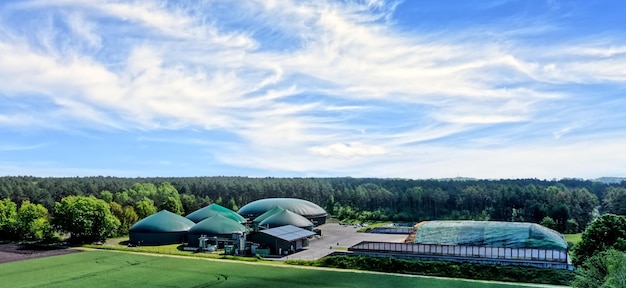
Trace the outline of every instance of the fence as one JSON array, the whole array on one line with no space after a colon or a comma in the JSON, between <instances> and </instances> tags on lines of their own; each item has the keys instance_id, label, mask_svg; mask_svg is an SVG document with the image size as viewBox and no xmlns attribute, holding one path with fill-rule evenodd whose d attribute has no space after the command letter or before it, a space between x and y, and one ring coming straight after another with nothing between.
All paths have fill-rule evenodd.
<instances>
[{"instance_id":1,"label":"fence","mask_svg":"<svg viewBox=\"0 0 626 288\"><path fill-rule=\"evenodd\" d=\"M347 250L363 254L391 254L403 256L410 256L408 258L436 258L448 260L465 260L471 262L508 264L516 264L532 266L558 268L565 269L569 269L570 260L567 251L563 250L536 249L534 248L515 248L493 247L450 245L425 244L405 243L376 242L363 241L353 246Z\"/></svg>"}]
</instances>

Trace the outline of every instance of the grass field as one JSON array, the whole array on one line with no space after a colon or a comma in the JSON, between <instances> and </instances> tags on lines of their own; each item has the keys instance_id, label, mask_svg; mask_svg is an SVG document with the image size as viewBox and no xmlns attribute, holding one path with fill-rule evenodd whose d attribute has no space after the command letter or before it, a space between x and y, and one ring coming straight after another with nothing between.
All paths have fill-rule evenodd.
<instances>
[{"instance_id":1,"label":"grass field","mask_svg":"<svg viewBox=\"0 0 626 288\"><path fill-rule=\"evenodd\" d=\"M211 286L226 287L362 287L483 287L528 287L522 285L479 282L462 280L413 277L367 273L320 270L219 261L210 261L198 259L133 254L121 252L101 251L88 251L86 252L0 264L0 287L10 287L14 288L25 287L207 287Z\"/></svg>"},{"instance_id":2,"label":"grass field","mask_svg":"<svg viewBox=\"0 0 626 288\"><path fill-rule=\"evenodd\" d=\"M581 241L582 233L577 233L579 234L564 234L565 239L567 242L571 242L574 244L576 244Z\"/></svg>"}]
</instances>

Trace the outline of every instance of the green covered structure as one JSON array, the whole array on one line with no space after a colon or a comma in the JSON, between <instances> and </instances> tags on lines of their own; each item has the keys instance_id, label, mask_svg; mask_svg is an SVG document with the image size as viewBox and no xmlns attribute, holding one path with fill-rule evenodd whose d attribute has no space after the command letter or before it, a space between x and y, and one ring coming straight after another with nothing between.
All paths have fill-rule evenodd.
<instances>
[{"instance_id":1,"label":"green covered structure","mask_svg":"<svg viewBox=\"0 0 626 288\"><path fill-rule=\"evenodd\" d=\"M295 213L288 210L284 210L282 211L271 215L262 221L258 223L259 228L272 228L290 225L303 229L312 230L314 224L306 218L300 215Z\"/></svg>"},{"instance_id":2,"label":"green covered structure","mask_svg":"<svg viewBox=\"0 0 626 288\"><path fill-rule=\"evenodd\" d=\"M427 221L416 225L415 236L414 243L423 244L453 245L472 246L515 248L528 248L558 250L567 250L567 243L564 238L563 235L553 230L534 223L510 222L488 221Z\"/></svg>"},{"instance_id":3,"label":"green covered structure","mask_svg":"<svg viewBox=\"0 0 626 288\"><path fill-rule=\"evenodd\" d=\"M253 222L253 227L254 231L258 231L259 229L259 223L260 223L264 220L273 215L279 213L283 211L285 211L285 209L279 206L276 207L268 211L253 219L252 224Z\"/></svg>"},{"instance_id":4,"label":"green covered structure","mask_svg":"<svg viewBox=\"0 0 626 288\"><path fill-rule=\"evenodd\" d=\"M254 219L271 210L277 207L281 207L286 210L288 210L306 218L316 226L320 225L325 223L328 216L328 213L318 205L306 200L293 198L269 198L250 202L238 210L238 213L242 216L246 218Z\"/></svg>"},{"instance_id":5,"label":"green covered structure","mask_svg":"<svg viewBox=\"0 0 626 288\"><path fill-rule=\"evenodd\" d=\"M240 223L246 223L246 219L234 211L220 205L214 203L209 205L195 211L185 217L196 223L198 223L206 219L217 215L221 215L231 219Z\"/></svg>"},{"instance_id":6,"label":"green covered structure","mask_svg":"<svg viewBox=\"0 0 626 288\"><path fill-rule=\"evenodd\" d=\"M244 234L248 229L240 223L232 219L222 215L215 215L199 222L189 229L187 236L187 246L194 247L199 247L199 238L204 235L209 238L213 238L216 237L220 239L232 239L232 234Z\"/></svg>"},{"instance_id":7,"label":"green covered structure","mask_svg":"<svg viewBox=\"0 0 626 288\"><path fill-rule=\"evenodd\" d=\"M181 216L166 210L162 210L139 221L129 228L129 242L136 245L163 245L181 243L185 241L188 230L196 224L193 221Z\"/></svg>"}]
</instances>

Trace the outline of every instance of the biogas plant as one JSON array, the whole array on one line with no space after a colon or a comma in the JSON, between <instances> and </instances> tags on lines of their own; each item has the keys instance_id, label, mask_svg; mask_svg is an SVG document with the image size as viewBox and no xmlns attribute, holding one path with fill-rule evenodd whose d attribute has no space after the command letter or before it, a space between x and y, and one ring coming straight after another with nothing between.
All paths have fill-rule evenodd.
<instances>
[{"instance_id":1,"label":"biogas plant","mask_svg":"<svg viewBox=\"0 0 626 288\"><path fill-rule=\"evenodd\" d=\"M366 233L357 233L356 225L341 225L337 223L325 223L330 215L318 205L305 200L292 198L267 198L248 203L236 212L217 204L211 204L195 211L184 217L165 210L144 218L130 228L130 244L135 245L153 245L184 244L184 250L201 251L213 251L223 248L226 254L251 255L280 259L286 256L292 259L316 259L332 253L427 260L437 260L505 265L518 265L562 269L572 269L567 243L562 234L537 224L532 223L485 221L425 221L415 224L374 228ZM344 249L333 249L341 245Z\"/></svg>"},{"instance_id":2,"label":"biogas plant","mask_svg":"<svg viewBox=\"0 0 626 288\"><path fill-rule=\"evenodd\" d=\"M217 204L212 204L191 213L185 217L163 210L141 220L131 227L129 231L131 245L161 245L181 243L186 243L186 250L196 250L213 251L217 249L225 249L226 253L242 255L286 255L303 249L308 246L309 239L315 235L320 236L321 231L314 228L325 223L329 215L323 208L306 200L290 198L271 198L254 201L244 206L236 212Z\"/></svg>"}]
</instances>

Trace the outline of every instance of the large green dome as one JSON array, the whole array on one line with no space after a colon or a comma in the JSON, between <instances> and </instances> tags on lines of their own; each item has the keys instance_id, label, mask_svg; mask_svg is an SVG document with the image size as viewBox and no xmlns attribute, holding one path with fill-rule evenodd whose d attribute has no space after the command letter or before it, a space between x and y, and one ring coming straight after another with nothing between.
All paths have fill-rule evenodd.
<instances>
[{"instance_id":1,"label":"large green dome","mask_svg":"<svg viewBox=\"0 0 626 288\"><path fill-rule=\"evenodd\" d=\"M196 223L198 223L206 219L217 215L221 215L231 219L239 223L245 223L247 220L240 215L233 211L220 205L213 203L203 208L196 210L185 217Z\"/></svg>"},{"instance_id":2,"label":"large green dome","mask_svg":"<svg viewBox=\"0 0 626 288\"><path fill-rule=\"evenodd\" d=\"M316 204L305 200L293 198L269 198L259 200L249 203L238 210L239 214L245 217L255 218L270 210L279 206L307 218L325 218L328 214L325 210Z\"/></svg>"},{"instance_id":3,"label":"large green dome","mask_svg":"<svg viewBox=\"0 0 626 288\"><path fill-rule=\"evenodd\" d=\"M148 233L160 233L183 232L188 231L196 223L186 218L166 210L162 210L139 221L129 228L129 232Z\"/></svg>"}]
</instances>

